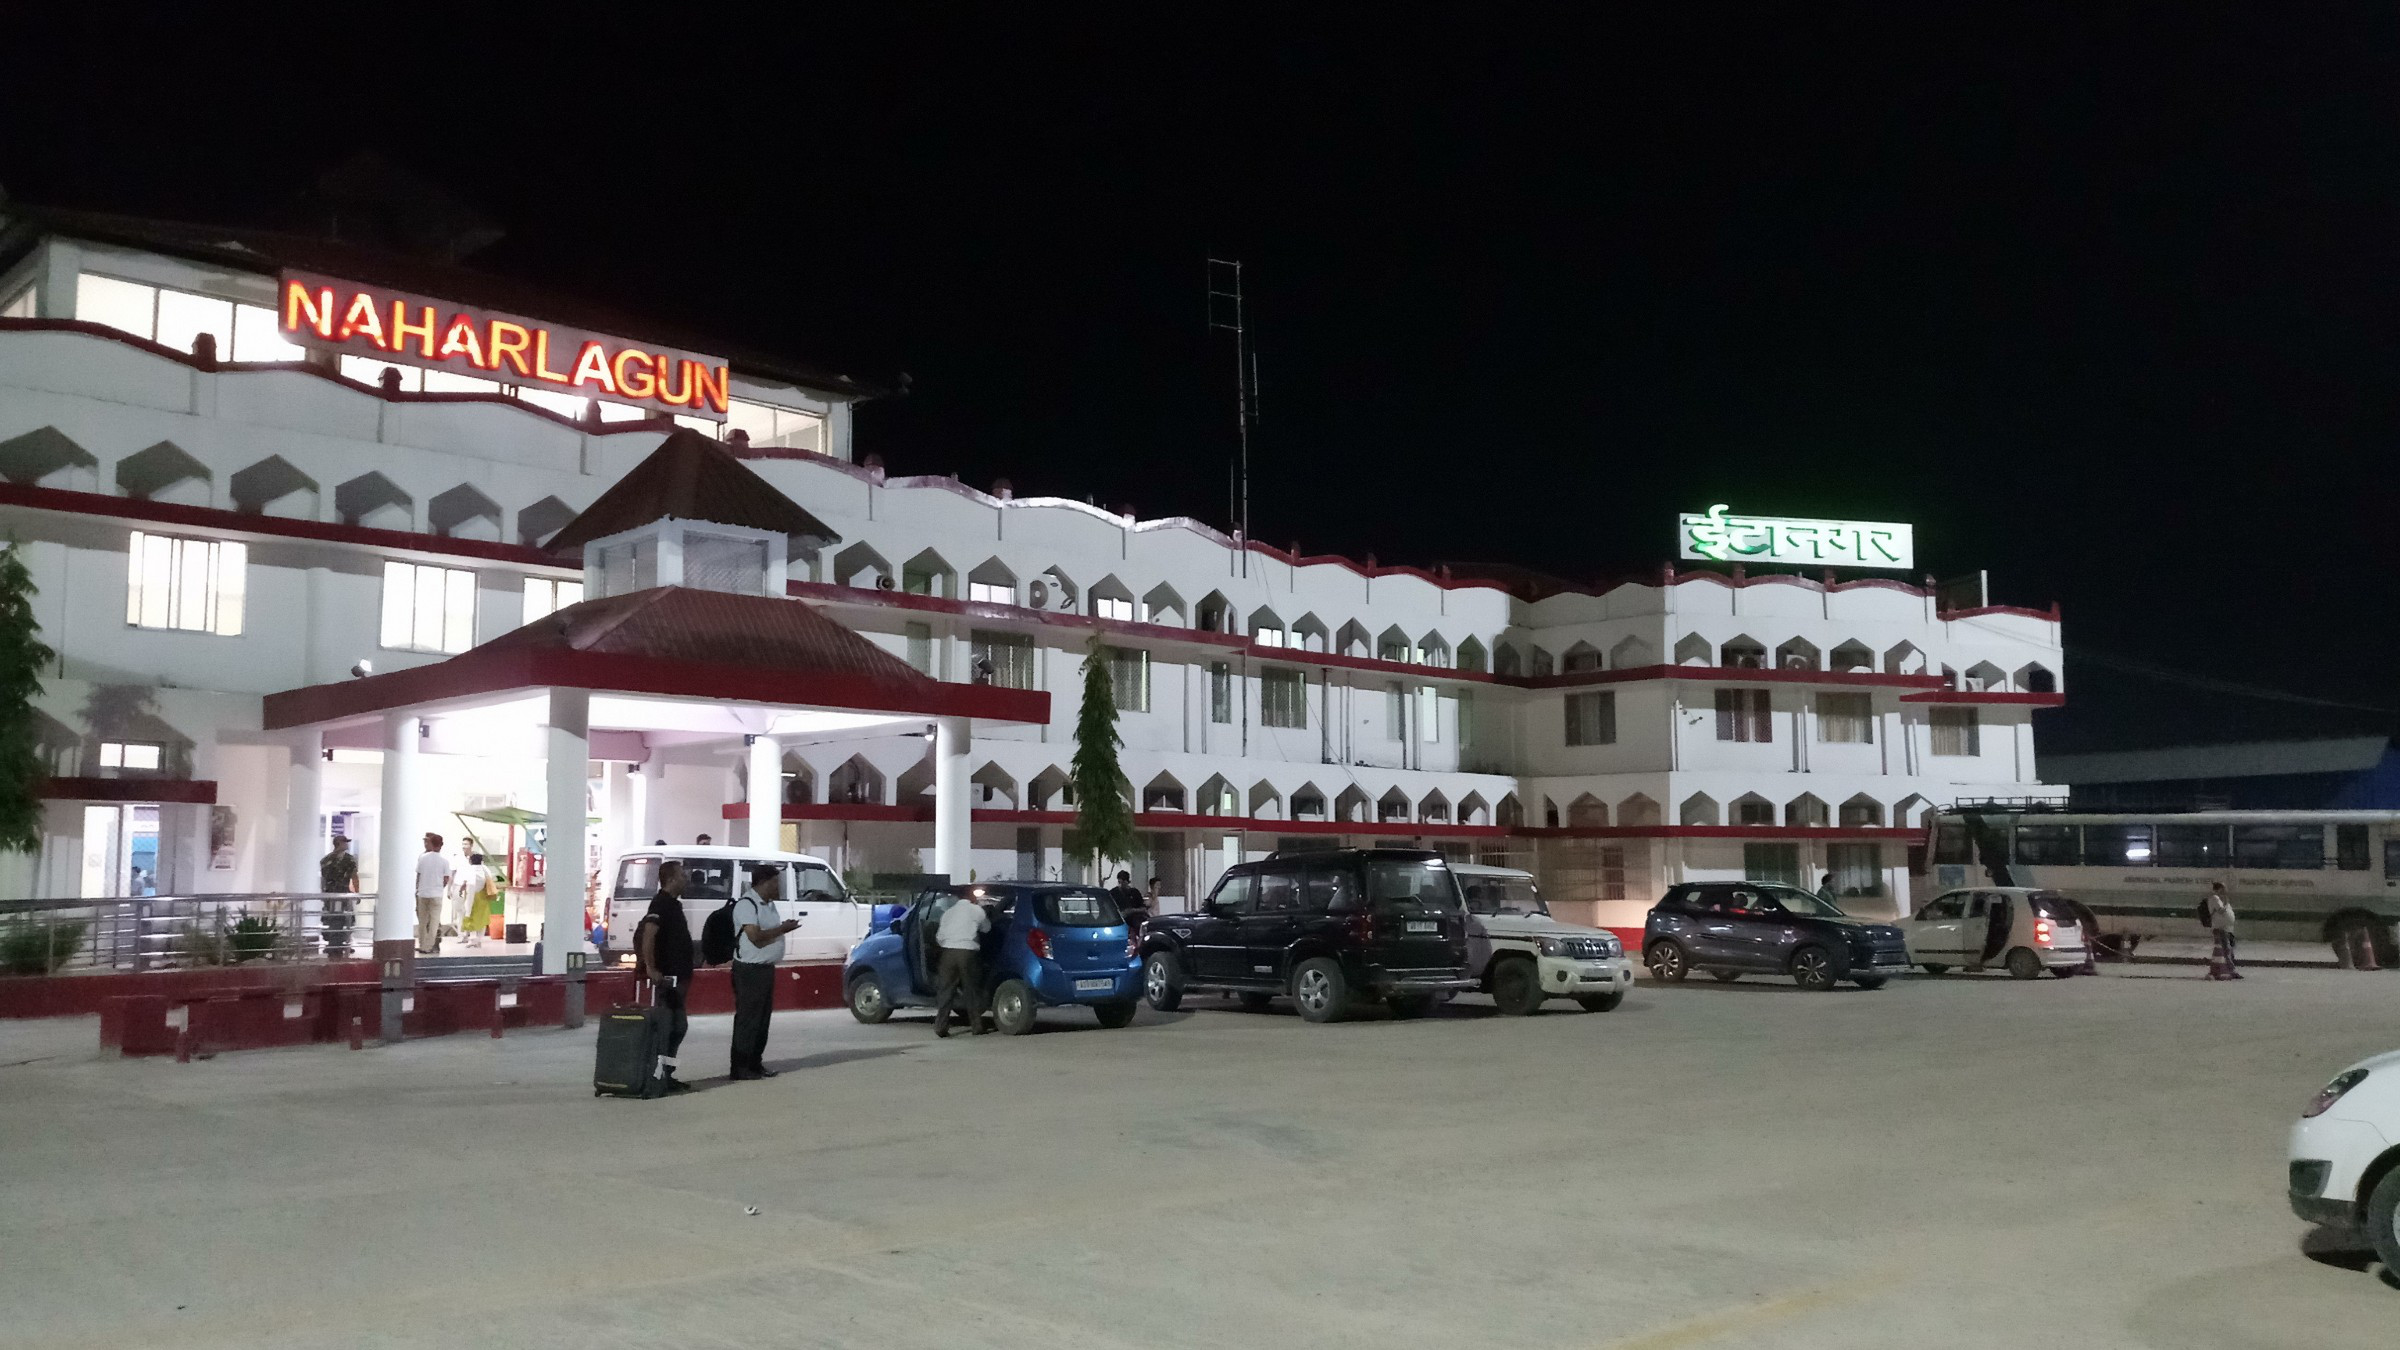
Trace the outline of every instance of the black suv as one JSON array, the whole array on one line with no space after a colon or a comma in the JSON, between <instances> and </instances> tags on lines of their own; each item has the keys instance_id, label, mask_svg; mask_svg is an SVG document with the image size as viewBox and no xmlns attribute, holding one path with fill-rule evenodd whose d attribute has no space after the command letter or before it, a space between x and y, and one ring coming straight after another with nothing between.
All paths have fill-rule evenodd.
<instances>
[{"instance_id":1,"label":"black suv","mask_svg":"<svg viewBox=\"0 0 2400 1350\"><path fill-rule=\"evenodd\" d=\"M1868 990L1878 988L1892 975L1911 968L1904 937L1897 927L1851 918L1830 903L1800 888L1769 882L1707 882L1672 887L1646 917L1644 955L1654 977L1679 982L1696 968L1728 983L1747 973L1788 974L1805 990L1827 990L1845 978Z\"/></svg>"},{"instance_id":2,"label":"black suv","mask_svg":"<svg viewBox=\"0 0 2400 1350\"><path fill-rule=\"evenodd\" d=\"M1291 995L1302 1017L1314 1023L1339 1019L1354 998L1381 1000L1401 1017L1422 1015L1444 994L1478 988L1468 971L1466 914L1455 878L1439 854L1414 849L1341 849L1271 856L1266 861L1232 866L1197 913L1156 916L1142 928L1145 994L1154 1008L1171 1012L1191 989L1236 993L1249 1007L1263 1007L1276 995Z\"/></svg>"}]
</instances>

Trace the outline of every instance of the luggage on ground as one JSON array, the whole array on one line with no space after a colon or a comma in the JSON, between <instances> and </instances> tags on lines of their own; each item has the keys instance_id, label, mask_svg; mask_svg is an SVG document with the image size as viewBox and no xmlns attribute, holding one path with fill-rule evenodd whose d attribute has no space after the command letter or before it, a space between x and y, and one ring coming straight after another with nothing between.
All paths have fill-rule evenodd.
<instances>
[{"instance_id":1,"label":"luggage on ground","mask_svg":"<svg viewBox=\"0 0 2400 1350\"><path fill-rule=\"evenodd\" d=\"M663 1083L658 1075L659 1060L665 1046L671 1013L664 1008L619 1005L602 1014L598 1021L594 1083L595 1096L610 1095L644 1099L657 1098L663 1094Z\"/></svg>"}]
</instances>

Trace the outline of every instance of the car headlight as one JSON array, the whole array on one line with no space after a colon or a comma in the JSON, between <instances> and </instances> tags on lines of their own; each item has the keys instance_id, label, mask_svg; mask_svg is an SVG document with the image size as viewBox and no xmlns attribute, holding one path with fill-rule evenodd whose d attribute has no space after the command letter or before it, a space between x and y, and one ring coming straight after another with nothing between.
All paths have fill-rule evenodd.
<instances>
[{"instance_id":1,"label":"car headlight","mask_svg":"<svg viewBox=\"0 0 2400 1350\"><path fill-rule=\"evenodd\" d=\"M1542 955L1553 957L1567 957L1573 955L1571 939L1553 937L1541 939L1539 951Z\"/></svg>"},{"instance_id":2,"label":"car headlight","mask_svg":"<svg viewBox=\"0 0 2400 1350\"><path fill-rule=\"evenodd\" d=\"M2363 1069L2352 1069L2337 1076L2314 1096L2301 1113L2303 1119L2317 1117L2333 1106L2345 1095L2368 1077L2368 1071Z\"/></svg>"}]
</instances>

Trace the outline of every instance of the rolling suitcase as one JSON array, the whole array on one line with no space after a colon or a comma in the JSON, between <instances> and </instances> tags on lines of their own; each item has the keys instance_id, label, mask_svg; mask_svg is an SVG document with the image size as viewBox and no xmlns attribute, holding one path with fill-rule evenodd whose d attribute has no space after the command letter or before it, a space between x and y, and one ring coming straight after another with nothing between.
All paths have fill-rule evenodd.
<instances>
[{"instance_id":1,"label":"rolling suitcase","mask_svg":"<svg viewBox=\"0 0 2400 1350\"><path fill-rule=\"evenodd\" d=\"M670 1012L663 1008L619 1005L602 1014L597 1025L594 1094L647 1099L661 1097L663 1084L658 1076L659 1059L665 1044Z\"/></svg>"}]
</instances>

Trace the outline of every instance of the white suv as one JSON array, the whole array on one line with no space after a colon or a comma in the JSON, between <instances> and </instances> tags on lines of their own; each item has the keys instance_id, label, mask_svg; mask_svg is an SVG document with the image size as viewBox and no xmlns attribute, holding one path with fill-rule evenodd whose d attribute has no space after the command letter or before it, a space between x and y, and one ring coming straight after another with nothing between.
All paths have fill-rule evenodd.
<instances>
[{"instance_id":1,"label":"white suv","mask_svg":"<svg viewBox=\"0 0 2400 1350\"><path fill-rule=\"evenodd\" d=\"M1548 997L1571 997L1590 1012L1615 1009L1634 981L1634 967L1617 936L1604 930L1563 923L1551 918L1531 875L1522 870L1456 863L1451 869L1467 901L1469 969L1505 1015L1533 1014Z\"/></svg>"},{"instance_id":2,"label":"white suv","mask_svg":"<svg viewBox=\"0 0 2400 1350\"><path fill-rule=\"evenodd\" d=\"M2294 1213L2314 1223L2351 1231L2363 1230L2388 1271L2400 1272L2400 1050L2360 1061L2336 1076L2312 1099L2293 1128L2289 1148L2289 1200Z\"/></svg>"}]
</instances>

